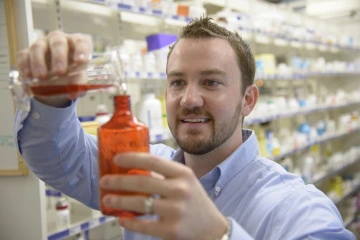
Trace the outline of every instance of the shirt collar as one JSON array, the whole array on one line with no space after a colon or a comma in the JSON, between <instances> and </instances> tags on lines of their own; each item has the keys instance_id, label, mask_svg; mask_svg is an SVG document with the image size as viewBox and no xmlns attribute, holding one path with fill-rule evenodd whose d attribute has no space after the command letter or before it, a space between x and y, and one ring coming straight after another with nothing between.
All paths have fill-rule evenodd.
<instances>
[{"instance_id":1,"label":"shirt collar","mask_svg":"<svg viewBox=\"0 0 360 240\"><path fill-rule=\"evenodd\" d=\"M201 178L200 181L207 192L216 184L216 195L218 195L223 187L236 175L242 171L248 164L257 158L258 154L258 146L255 133L251 130L247 130L243 129L242 131L243 143L226 159L218 165L212 170ZM184 157L184 152L179 148L175 153L172 159L177 162L185 164Z\"/></svg>"}]
</instances>

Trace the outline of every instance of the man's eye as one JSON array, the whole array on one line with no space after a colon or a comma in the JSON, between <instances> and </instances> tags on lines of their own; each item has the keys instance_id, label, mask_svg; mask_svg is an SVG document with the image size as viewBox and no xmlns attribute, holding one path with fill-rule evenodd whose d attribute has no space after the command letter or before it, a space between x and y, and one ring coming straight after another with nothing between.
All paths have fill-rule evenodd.
<instances>
[{"instance_id":1,"label":"man's eye","mask_svg":"<svg viewBox=\"0 0 360 240\"><path fill-rule=\"evenodd\" d=\"M215 86L219 85L219 82L212 80L208 80L204 83L208 86Z\"/></svg>"},{"instance_id":2,"label":"man's eye","mask_svg":"<svg viewBox=\"0 0 360 240\"><path fill-rule=\"evenodd\" d=\"M183 85L183 81L179 80L175 80L177 81L173 81L172 84L173 85L178 87Z\"/></svg>"}]
</instances>

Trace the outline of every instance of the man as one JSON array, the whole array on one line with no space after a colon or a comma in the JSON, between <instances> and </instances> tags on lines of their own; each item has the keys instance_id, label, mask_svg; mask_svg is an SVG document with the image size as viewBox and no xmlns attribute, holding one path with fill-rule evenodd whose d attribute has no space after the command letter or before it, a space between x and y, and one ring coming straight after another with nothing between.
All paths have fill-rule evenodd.
<instances>
[{"instance_id":1,"label":"man","mask_svg":"<svg viewBox=\"0 0 360 240\"><path fill-rule=\"evenodd\" d=\"M15 131L17 132L19 149L31 170L41 179L55 188L93 208L99 208L98 188L139 192L159 195L156 199L139 196L125 196L107 195L102 200L105 206L157 216L152 218L120 219L120 224L126 229L125 239L219 239L355 239L353 235L344 228L340 214L330 199L312 185L305 185L300 178L286 172L281 166L270 160L258 156L258 149L255 133L249 130L242 130L242 119L252 111L258 98L258 90L254 83L255 67L254 58L249 48L238 35L218 26L207 18L201 18L192 22L182 30L179 39L169 51L167 70L166 104L169 127L180 148L176 151L161 144L151 146L151 154L141 153L118 154L113 161L121 167L146 169L164 177L119 175L105 176L98 183L97 140L84 133L75 115L75 102L65 98L38 98L31 102L31 113L17 112ZM25 77L35 77L46 82L49 71L59 75L64 74L69 64L86 62L86 57L90 51L90 44L80 35L68 35L58 31L36 42L28 49L18 52L18 67Z\"/></svg>"}]
</instances>

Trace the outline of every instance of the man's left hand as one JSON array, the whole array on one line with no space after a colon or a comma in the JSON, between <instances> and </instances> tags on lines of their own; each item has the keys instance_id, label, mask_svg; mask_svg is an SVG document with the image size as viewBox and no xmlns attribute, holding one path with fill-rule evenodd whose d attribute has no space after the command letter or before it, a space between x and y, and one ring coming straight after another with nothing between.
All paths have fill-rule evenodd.
<instances>
[{"instance_id":1,"label":"man's left hand","mask_svg":"<svg viewBox=\"0 0 360 240\"><path fill-rule=\"evenodd\" d=\"M211 240L221 238L226 232L228 225L226 218L220 212L216 207L205 191L192 170L185 165L146 153L123 153L116 156L113 160L118 166L129 169L143 169L165 176L162 178L152 176L134 175L107 175L101 178L100 182L100 186L104 189L120 191L118 190L141 193L145 195L157 194L161 198L155 198L153 202L153 213L158 215L158 220L126 219L119 219L119 224L128 230L165 239L173 240L177 239L186 240L190 239L205 240ZM102 201L107 207L145 214L145 204L146 196L135 196L113 195L110 194L103 197Z\"/></svg>"}]
</instances>

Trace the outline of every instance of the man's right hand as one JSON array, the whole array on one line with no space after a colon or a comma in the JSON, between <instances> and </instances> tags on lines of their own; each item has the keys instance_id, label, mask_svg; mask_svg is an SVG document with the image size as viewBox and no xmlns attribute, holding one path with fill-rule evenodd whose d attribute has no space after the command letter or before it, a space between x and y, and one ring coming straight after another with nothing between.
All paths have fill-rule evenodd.
<instances>
[{"instance_id":1,"label":"man's right hand","mask_svg":"<svg viewBox=\"0 0 360 240\"><path fill-rule=\"evenodd\" d=\"M29 79L36 78L42 81L47 81L50 77L57 76L61 77L67 74L69 66L84 64L89 61L89 57L92 49L90 41L84 36L80 34L67 34L59 31L55 31L48 34L45 38L41 38L34 42L29 48L22 50L17 53L17 66L23 79ZM55 107L66 107L69 103L69 99L77 98L77 95L72 95L65 97L36 97L37 100L45 104ZM85 77L80 75L69 80L73 82L81 81L81 79Z\"/></svg>"}]
</instances>

